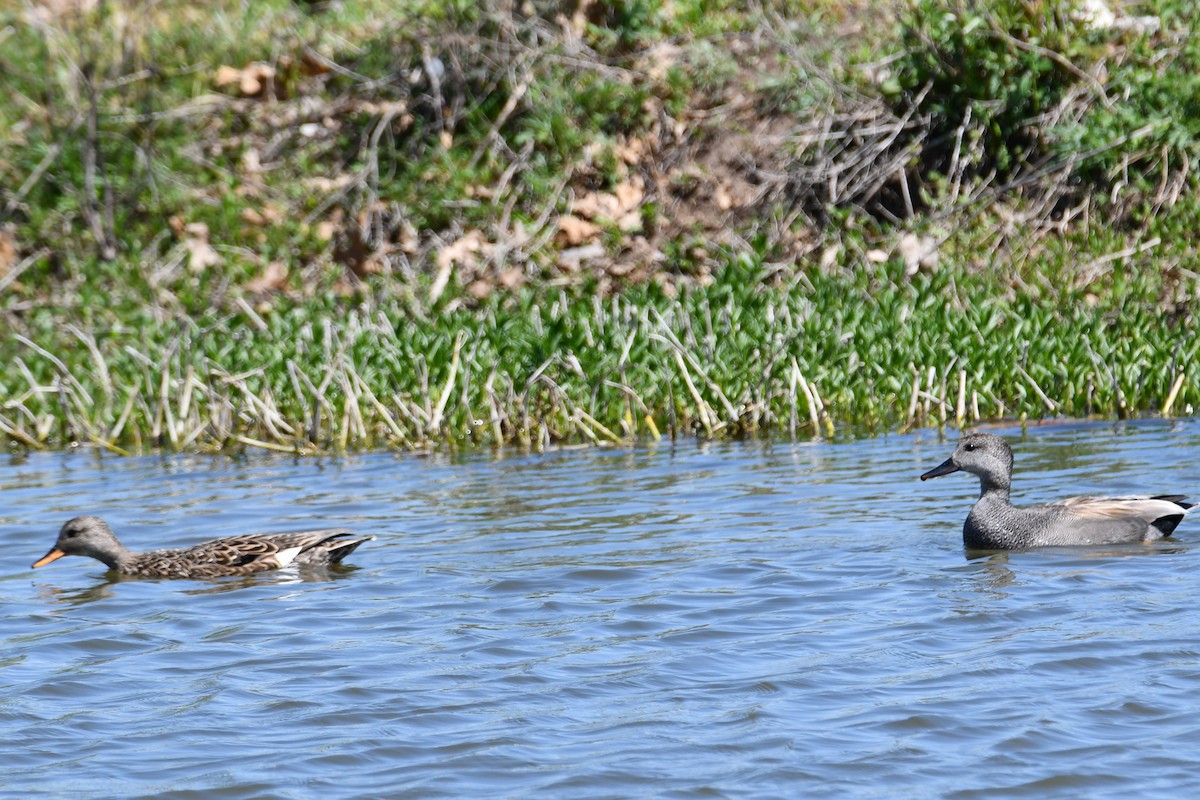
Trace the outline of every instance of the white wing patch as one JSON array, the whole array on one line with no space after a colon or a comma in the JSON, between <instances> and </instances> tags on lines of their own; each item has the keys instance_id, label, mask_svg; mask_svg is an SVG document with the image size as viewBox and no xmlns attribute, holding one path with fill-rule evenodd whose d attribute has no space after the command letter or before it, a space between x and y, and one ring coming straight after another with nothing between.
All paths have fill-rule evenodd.
<instances>
[{"instance_id":1,"label":"white wing patch","mask_svg":"<svg viewBox=\"0 0 1200 800\"><path fill-rule=\"evenodd\" d=\"M277 552L274 557L278 563L278 567L282 569L290 564L305 548L301 545L296 547L282 549Z\"/></svg>"}]
</instances>

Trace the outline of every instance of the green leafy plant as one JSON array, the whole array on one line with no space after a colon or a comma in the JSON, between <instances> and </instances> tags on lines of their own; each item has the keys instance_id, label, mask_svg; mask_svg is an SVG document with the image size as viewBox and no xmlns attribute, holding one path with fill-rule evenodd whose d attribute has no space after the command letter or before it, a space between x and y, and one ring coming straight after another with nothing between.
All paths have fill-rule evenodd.
<instances>
[{"instance_id":1,"label":"green leafy plant","mask_svg":"<svg viewBox=\"0 0 1200 800\"><path fill-rule=\"evenodd\" d=\"M1087 79L1086 71L1099 55L1071 0L998 0L984 4L965 0L915 0L902 20L899 55L892 67L895 78L886 86L901 114L911 109L928 117L928 127L921 157L930 170L945 170L956 143L964 137L979 139L983 158L973 169L980 174L993 171L1006 176L1045 155L1047 145L1041 128L1042 116L1055 107L1068 91Z\"/></svg>"}]
</instances>

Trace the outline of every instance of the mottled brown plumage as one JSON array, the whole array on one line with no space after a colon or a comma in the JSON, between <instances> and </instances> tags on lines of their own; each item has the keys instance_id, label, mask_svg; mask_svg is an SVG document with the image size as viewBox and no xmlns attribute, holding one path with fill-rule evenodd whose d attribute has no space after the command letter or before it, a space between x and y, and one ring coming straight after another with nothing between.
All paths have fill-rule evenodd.
<instances>
[{"instance_id":1,"label":"mottled brown plumage","mask_svg":"<svg viewBox=\"0 0 1200 800\"><path fill-rule=\"evenodd\" d=\"M80 516L69 520L63 527L53 548L31 566L37 568L68 555L88 556L103 562L112 570L126 575L162 578L208 578L245 575L278 569L294 564L319 566L337 563L372 536L355 538L347 529L332 529L276 534L254 534L223 537L185 548L133 552L124 547L102 519L92 516Z\"/></svg>"}]
</instances>

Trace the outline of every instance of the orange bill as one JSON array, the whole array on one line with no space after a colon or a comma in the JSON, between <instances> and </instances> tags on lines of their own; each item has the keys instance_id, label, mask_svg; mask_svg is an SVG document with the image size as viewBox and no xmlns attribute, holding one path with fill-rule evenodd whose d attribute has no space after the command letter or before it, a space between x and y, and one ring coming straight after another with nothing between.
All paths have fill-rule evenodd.
<instances>
[{"instance_id":1,"label":"orange bill","mask_svg":"<svg viewBox=\"0 0 1200 800\"><path fill-rule=\"evenodd\" d=\"M32 568L36 568L44 566L66 555L64 551L53 547L47 554L37 561L32 564Z\"/></svg>"}]
</instances>

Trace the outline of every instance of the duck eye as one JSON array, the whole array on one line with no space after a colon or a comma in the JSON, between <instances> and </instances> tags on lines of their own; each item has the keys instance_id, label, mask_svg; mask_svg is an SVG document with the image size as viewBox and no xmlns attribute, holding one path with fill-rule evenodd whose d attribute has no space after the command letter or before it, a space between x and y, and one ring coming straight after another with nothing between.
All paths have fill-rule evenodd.
<instances>
[{"instance_id":1,"label":"duck eye","mask_svg":"<svg viewBox=\"0 0 1200 800\"><path fill-rule=\"evenodd\" d=\"M976 450L976 445L972 443L964 444L964 449L969 452Z\"/></svg>"}]
</instances>

